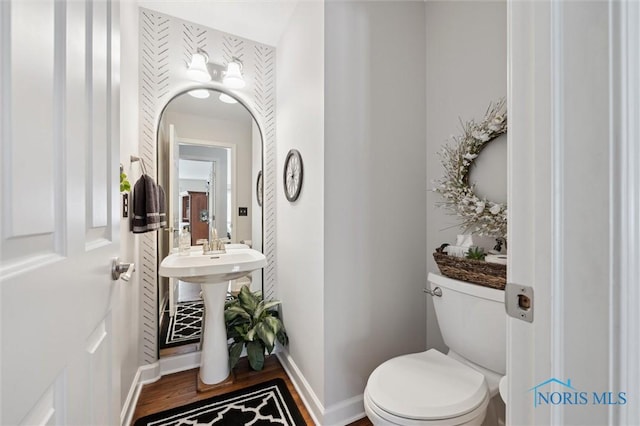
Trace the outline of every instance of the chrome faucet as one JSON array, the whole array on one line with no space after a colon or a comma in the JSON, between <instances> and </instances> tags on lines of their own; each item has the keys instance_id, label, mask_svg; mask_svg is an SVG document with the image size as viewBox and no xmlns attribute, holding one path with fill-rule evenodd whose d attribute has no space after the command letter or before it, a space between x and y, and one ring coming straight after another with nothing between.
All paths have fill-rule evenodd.
<instances>
[{"instance_id":1,"label":"chrome faucet","mask_svg":"<svg viewBox=\"0 0 640 426\"><path fill-rule=\"evenodd\" d=\"M209 240L203 244L203 254L215 254L226 253L226 246L222 240L218 238L216 228L212 228L210 235Z\"/></svg>"}]
</instances>

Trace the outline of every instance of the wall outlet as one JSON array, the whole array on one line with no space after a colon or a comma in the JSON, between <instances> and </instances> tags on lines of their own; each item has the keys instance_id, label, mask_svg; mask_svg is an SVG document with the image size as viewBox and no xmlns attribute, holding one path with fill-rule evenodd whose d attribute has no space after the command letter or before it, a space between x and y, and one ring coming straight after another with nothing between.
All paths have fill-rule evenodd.
<instances>
[{"instance_id":1,"label":"wall outlet","mask_svg":"<svg viewBox=\"0 0 640 426\"><path fill-rule=\"evenodd\" d=\"M248 208L246 207L239 207L239 216L248 216Z\"/></svg>"}]
</instances>

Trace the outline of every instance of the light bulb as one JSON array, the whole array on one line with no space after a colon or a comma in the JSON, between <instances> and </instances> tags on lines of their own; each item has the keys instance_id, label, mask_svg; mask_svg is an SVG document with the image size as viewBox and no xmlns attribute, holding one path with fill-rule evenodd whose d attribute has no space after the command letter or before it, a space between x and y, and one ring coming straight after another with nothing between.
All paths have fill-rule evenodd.
<instances>
[{"instance_id":1,"label":"light bulb","mask_svg":"<svg viewBox=\"0 0 640 426\"><path fill-rule=\"evenodd\" d=\"M203 99L207 99L210 95L209 90L203 89L196 89L188 92L188 94L196 98Z\"/></svg>"},{"instance_id":2,"label":"light bulb","mask_svg":"<svg viewBox=\"0 0 640 426\"><path fill-rule=\"evenodd\" d=\"M225 75L223 79L223 83L227 86L234 89L240 89L245 87L245 81L241 74L240 65L238 62L233 61L228 63L227 69Z\"/></svg>"}]
</instances>

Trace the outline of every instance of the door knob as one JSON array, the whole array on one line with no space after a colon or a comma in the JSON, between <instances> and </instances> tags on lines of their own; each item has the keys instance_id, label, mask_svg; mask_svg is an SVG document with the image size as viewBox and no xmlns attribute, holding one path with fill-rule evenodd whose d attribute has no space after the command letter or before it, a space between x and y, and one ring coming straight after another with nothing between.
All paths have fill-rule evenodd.
<instances>
[{"instance_id":1,"label":"door knob","mask_svg":"<svg viewBox=\"0 0 640 426\"><path fill-rule=\"evenodd\" d=\"M112 259L111 275L113 280L117 280L121 278L125 281L129 281L133 272L135 269L134 263L120 263L118 257Z\"/></svg>"}]
</instances>

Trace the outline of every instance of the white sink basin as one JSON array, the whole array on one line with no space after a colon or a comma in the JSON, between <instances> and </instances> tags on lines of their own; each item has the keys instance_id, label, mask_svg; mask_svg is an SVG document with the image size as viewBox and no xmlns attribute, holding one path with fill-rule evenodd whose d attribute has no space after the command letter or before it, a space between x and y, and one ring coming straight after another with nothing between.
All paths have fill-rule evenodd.
<instances>
[{"instance_id":1,"label":"white sink basin","mask_svg":"<svg viewBox=\"0 0 640 426\"><path fill-rule=\"evenodd\" d=\"M188 282L204 284L211 283L217 283L237 279L265 266L267 262L264 254L250 248L235 248L229 250L225 253L205 255L201 253L193 252L188 256L176 254L172 254L166 257L162 262L159 269L159 275L166 277L175 278Z\"/></svg>"}]
</instances>

